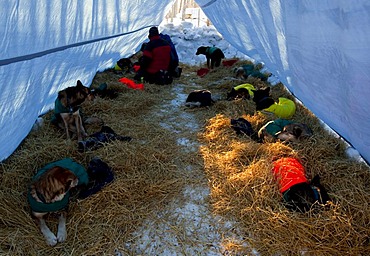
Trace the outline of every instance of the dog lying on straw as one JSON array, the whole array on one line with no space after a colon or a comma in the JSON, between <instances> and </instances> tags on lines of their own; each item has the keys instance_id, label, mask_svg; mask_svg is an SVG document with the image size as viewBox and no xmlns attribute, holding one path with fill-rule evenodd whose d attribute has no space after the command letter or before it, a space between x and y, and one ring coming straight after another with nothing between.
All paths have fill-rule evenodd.
<instances>
[{"instance_id":1,"label":"dog lying on straw","mask_svg":"<svg viewBox=\"0 0 370 256\"><path fill-rule=\"evenodd\" d=\"M185 106L190 107L204 107L213 105L215 101L212 99L212 95L210 91L208 90L203 89L201 90L195 90L190 93L189 94L186 100Z\"/></svg>"},{"instance_id":2,"label":"dog lying on straw","mask_svg":"<svg viewBox=\"0 0 370 256\"><path fill-rule=\"evenodd\" d=\"M325 188L320 183L320 177L317 175L309 182L306 176L306 172L304 167L298 159L289 157L284 157L273 162L273 174L280 187L280 191L283 197L285 206L289 209L294 211L305 212L309 211L315 205L321 204L322 205L327 203L330 199Z\"/></svg>"},{"instance_id":3,"label":"dog lying on straw","mask_svg":"<svg viewBox=\"0 0 370 256\"><path fill-rule=\"evenodd\" d=\"M291 120L281 119L275 119L277 120L267 122L258 132L258 136L261 141L273 141L277 139L283 141L298 141L302 139L307 138L313 135L312 131L306 124L302 123L295 122Z\"/></svg>"},{"instance_id":4,"label":"dog lying on straw","mask_svg":"<svg viewBox=\"0 0 370 256\"><path fill-rule=\"evenodd\" d=\"M248 99L255 97L254 96L254 92L252 91L256 90L255 88L252 84L246 83L247 84L243 84L233 87L229 93L227 95L227 100L234 100L239 98Z\"/></svg>"},{"instance_id":5,"label":"dog lying on straw","mask_svg":"<svg viewBox=\"0 0 370 256\"><path fill-rule=\"evenodd\" d=\"M256 104L256 111L262 111L272 113L279 118L289 119L295 114L296 108L295 102L291 100L286 98L280 97L278 102L275 102L273 98L270 95L270 87L253 91L254 95L253 100Z\"/></svg>"},{"instance_id":6,"label":"dog lying on straw","mask_svg":"<svg viewBox=\"0 0 370 256\"><path fill-rule=\"evenodd\" d=\"M61 160L47 164L47 165L39 170L33 178L27 195L29 204L32 210L31 214L35 219L41 231L45 238L48 245L53 246L59 242L63 242L67 239L66 222L66 218L70 194L70 190L80 185L88 185L88 175L84 167L69 158L66 158ZM49 229L43 217L47 214L54 212L59 215L59 221L57 233L56 235Z\"/></svg>"}]
</instances>

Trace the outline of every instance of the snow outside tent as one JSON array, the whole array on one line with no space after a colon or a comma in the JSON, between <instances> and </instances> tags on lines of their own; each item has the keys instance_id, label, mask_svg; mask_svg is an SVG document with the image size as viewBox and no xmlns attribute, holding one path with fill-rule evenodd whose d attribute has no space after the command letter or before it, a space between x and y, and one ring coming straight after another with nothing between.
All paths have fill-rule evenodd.
<instances>
[{"instance_id":1,"label":"snow outside tent","mask_svg":"<svg viewBox=\"0 0 370 256\"><path fill-rule=\"evenodd\" d=\"M257 61L263 62L269 71L276 75L297 98L317 116L349 142L369 163L370 124L369 120L370 102L370 48L370 2L366 0L343 0L333 1L303 0L299 1L267 0L198 0L196 1L213 24L226 40L234 47ZM30 131L37 117L53 108L53 104L59 90L75 84L78 78L88 86L97 72L112 67L119 58L127 57L137 50L146 38L149 27L160 24L170 9L174 1L170 0L144 0L132 1L110 0L103 1L83 0L79 1L33 0L1 0L0 5L1 56L0 64L0 160L4 160L11 155Z\"/></svg>"}]
</instances>

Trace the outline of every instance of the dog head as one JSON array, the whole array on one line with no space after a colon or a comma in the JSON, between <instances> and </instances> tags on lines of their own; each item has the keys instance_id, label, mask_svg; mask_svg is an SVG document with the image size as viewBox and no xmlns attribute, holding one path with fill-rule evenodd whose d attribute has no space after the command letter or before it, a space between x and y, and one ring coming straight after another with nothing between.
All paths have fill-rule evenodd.
<instances>
[{"instance_id":1,"label":"dog head","mask_svg":"<svg viewBox=\"0 0 370 256\"><path fill-rule=\"evenodd\" d=\"M31 195L37 202L48 203L53 203L62 200L67 192L78 184L78 179L75 174L71 171L67 169L57 166L55 166L41 174L31 185Z\"/></svg>"},{"instance_id":2,"label":"dog head","mask_svg":"<svg viewBox=\"0 0 370 256\"><path fill-rule=\"evenodd\" d=\"M83 103L86 99L88 100L92 100L95 98L94 95L88 87L84 86L80 80L78 80L76 86L72 87L69 87L63 90L58 93L58 98L64 107L72 108L73 112L74 110L75 112L79 105Z\"/></svg>"},{"instance_id":3,"label":"dog head","mask_svg":"<svg viewBox=\"0 0 370 256\"><path fill-rule=\"evenodd\" d=\"M128 58L123 58L118 61L117 60L117 64L124 72L125 70L127 74L131 69L132 69L133 65L132 61Z\"/></svg>"},{"instance_id":4,"label":"dog head","mask_svg":"<svg viewBox=\"0 0 370 256\"><path fill-rule=\"evenodd\" d=\"M265 109L269 107L276 102L270 96L270 87L267 87L262 89L256 90L252 90L253 94L254 92L253 100L256 104L256 109L257 111Z\"/></svg>"},{"instance_id":5,"label":"dog head","mask_svg":"<svg viewBox=\"0 0 370 256\"><path fill-rule=\"evenodd\" d=\"M312 130L305 124L301 123L292 123L285 126L284 125L283 131L277 135L278 139L285 141L295 141L307 138L312 136L313 134Z\"/></svg>"},{"instance_id":6,"label":"dog head","mask_svg":"<svg viewBox=\"0 0 370 256\"><path fill-rule=\"evenodd\" d=\"M252 90L254 94L253 101L257 103L263 99L269 97L270 97L270 87L265 87L267 88L263 88L258 90Z\"/></svg>"},{"instance_id":7,"label":"dog head","mask_svg":"<svg viewBox=\"0 0 370 256\"><path fill-rule=\"evenodd\" d=\"M236 78L241 78L245 77L245 71L243 67L239 67L234 69L234 73Z\"/></svg>"},{"instance_id":8,"label":"dog head","mask_svg":"<svg viewBox=\"0 0 370 256\"><path fill-rule=\"evenodd\" d=\"M202 46L198 48L196 54L197 55L201 54L205 54L207 49L208 48L210 47Z\"/></svg>"},{"instance_id":9,"label":"dog head","mask_svg":"<svg viewBox=\"0 0 370 256\"><path fill-rule=\"evenodd\" d=\"M239 88L241 89L235 90L233 87L230 92L227 95L227 100L234 100L239 98L246 99L248 100L251 97L248 89L244 88Z\"/></svg>"},{"instance_id":10,"label":"dog head","mask_svg":"<svg viewBox=\"0 0 370 256\"><path fill-rule=\"evenodd\" d=\"M283 195L285 206L290 210L302 212L306 212L313 208L313 206L320 205L326 205L330 200L329 196L325 187L320 184L320 178L317 174L310 183L300 183L293 186L287 191Z\"/></svg>"}]
</instances>

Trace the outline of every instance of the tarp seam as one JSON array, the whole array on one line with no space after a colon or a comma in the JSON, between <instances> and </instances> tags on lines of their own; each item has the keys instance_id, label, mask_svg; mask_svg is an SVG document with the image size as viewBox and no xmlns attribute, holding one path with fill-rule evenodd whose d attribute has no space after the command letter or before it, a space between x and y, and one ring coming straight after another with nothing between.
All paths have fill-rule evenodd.
<instances>
[{"instance_id":1,"label":"tarp seam","mask_svg":"<svg viewBox=\"0 0 370 256\"><path fill-rule=\"evenodd\" d=\"M117 35L110 36L82 42L72 44L51 49L31 54L27 55L20 56L12 58L0 60L0 66L3 66L18 62L25 61L33 59L47 55L53 53L80 46L89 44L114 38L138 32L138 31L154 26L159 26L157 25L147 25L149 26L142 27L136 30L119 34Z\"/></svg>"},{"instance_id":2,"label":"tarp seam","mask_svg":"<svg viewBox=\"0 0 370 256\"><path fill-rule=\"evenodd\" d=\"M209 6L215 3L217 0L213 0L209 1L209 2L205 4L200 6L202 8L208 7Z\"/></svg>"}]
</instances>

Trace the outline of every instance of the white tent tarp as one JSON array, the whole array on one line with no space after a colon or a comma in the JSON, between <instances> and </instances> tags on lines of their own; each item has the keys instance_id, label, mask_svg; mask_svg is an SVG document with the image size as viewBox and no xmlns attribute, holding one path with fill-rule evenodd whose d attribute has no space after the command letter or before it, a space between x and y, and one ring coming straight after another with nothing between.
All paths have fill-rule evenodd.
<instances>
[{"instance_id":1,"label":"white tent tarp","mask_svg":"<svg viewBox=\"0 0 370 256\"><path fill-rule=\"evenodd\" d=\"M11 155L30 131L37 117L53 108L55 99L58 91L67 87L76 85L78 78L84 84L89 86L97 71L101 71L113 66L118 59L130 55L138 48L146 37L150 26L159 24L170 7L171 0L155 1L151 0L133 1L108 0L104 1L83 0L79 1L35 0L5 0L0 2L0 46L1 50L0 65L0 161Z\"/></svg>"},{"instance_id":2,"label":"white tent tarp","mask_svg":"<svg viewBox=\"0 0 370 256\"><path fill-rule=\"evenodd\" d=\"M304 0L300 1L264 0L196 0L205 13L225 39L237 49L256 60L264 63L270 72L274 73L305 106L355 147L369 163L370 157L369 146L370 140L369 103L370 67L370 2L365 0L344 0L332 1ZM118 58L130 55L146 39L148 27L160 24L171 4L172 0L143 0L131 1L109 0L103 1L83 0L79 1L33 0L2 0L0 4L1 55L0 62L0 160L6 159L29 133L36 118L52 108L58 91L66 87L75 85L78 78L86 85L90 84L96 72L113 66Z\"/></svg>"}]
</instances>

